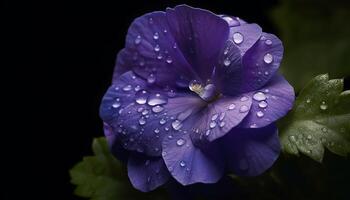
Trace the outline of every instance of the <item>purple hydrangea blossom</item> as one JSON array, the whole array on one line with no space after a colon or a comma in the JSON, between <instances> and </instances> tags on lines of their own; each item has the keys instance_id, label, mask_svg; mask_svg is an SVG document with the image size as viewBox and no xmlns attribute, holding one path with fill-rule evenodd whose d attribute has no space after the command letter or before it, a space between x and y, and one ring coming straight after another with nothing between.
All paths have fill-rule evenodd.
<instances>
[{"instance_id":1,"label":"purple hydrangea blossom","mask_svg":"<svg viewBox=\"0 0 350 200\"><path fill-rule=\"evenodd\" d=\"M240 176L252 176L259 175L270 167L278 157L280 150L278 131L274 123L291 109L294 101L294 90L284 78L277 73L283 54L282 42L274 35L265 32L256 24L250 24L238 18L224 15L218 15L206 10L181 5L174 8L169 8L164 12L159 11L146 14L136 19L131 25L127 34L125 47L118 54L112 82L101 103L100 115L104 122L105 133L112 152L117 158L127 163L129 178L134 187L142 191L150 191L164 184L172 178L183 185L198 183L215 183L226 173L233 173Z\"/></svg>"}]
</instances>

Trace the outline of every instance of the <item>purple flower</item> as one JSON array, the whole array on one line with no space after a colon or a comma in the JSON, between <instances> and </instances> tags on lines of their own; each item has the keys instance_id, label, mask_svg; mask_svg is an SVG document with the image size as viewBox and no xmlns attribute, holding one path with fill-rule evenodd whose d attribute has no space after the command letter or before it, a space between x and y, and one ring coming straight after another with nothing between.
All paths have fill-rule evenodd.
<instances>
[{"instance_id":1,"label":"purple flower","mask_svg":"<svg viewBox=\"0 0 350 200\"><path fill-rule=\"evenodd\" d=\"M271 166L279 155L280 149L277 129L274 122L283 116L291 109L294 99L294 90L283 77L277 73L283 54L283 47L281 42L276 36L266 33L256 24L249 24L238 18L224 15L216 15L206 10L181 5L174 8L169 8L164 12L152 12L137 18L131 25L127 34L125 48L119 52L111 86L103 98L100 110L100 115L104 122L106 135L113 154L127 163L129 177L134 187L142 191L150 191L164 184L172 177L183 185L198 183L215 183L227 172L242 176L252 176L259 175Z\"/></svg>"}]
</instances>

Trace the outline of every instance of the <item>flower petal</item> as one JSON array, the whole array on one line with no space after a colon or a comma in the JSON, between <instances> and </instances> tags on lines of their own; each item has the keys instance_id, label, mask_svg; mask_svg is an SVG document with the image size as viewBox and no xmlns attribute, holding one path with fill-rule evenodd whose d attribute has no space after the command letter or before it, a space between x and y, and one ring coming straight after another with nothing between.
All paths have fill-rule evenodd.
<instances>
[{"instance_id":1,"label":"flower petal","mask_svg":"<svg viewBox=\"0 0 350 200\"><path fill-rule=\"evenodd\" d=\"M280 74L276 74L262 89L254 93L251 93L253 100L252 106L249 113L240 125L240 127L247 128L257 128L266 126L282 117L287 114L288 111L291 110L295 99L294 89Z\"/></svg>"},{"instance_id":2,"label":"flower petal","mask_svg":"<svg viewBox=\"0 0 350 200\"><path fill-rule=\"evenodd\" d=\"M206 79L210 78L220 52L224 45L228 37L229 29L227 22L220 17L206 10L190 7L185 5L175 6L175 9L167 8L166 13L171 32L173 34L177 44L186 59L195 70L199 77L206 81Z\"/></svg>"},{"instance_id":3,"label":"flower petal","mask_svg":"<svg viewBox=\"0 0 350 200\"><path fill-rule=\"evenodd\" d=\"M241 24L240 26L236 26L230 27L230 30L229 39L233 41L236 46L238 47L241 52L241 55L244 55L259 39L262 33L262 30L260 26L256 24Z\"/></svg>"},{"instance_id":4,"label":"flower petal","mask_svg":"<svg viewBox=\"0 0 350 200\"><path fill-rule=\"evenodd\" d=\"M128 168L128 175L131 182L134 187L139 190L145 192L151 191L162 185L168 181L170 177L170 175L163 161L162 157L148 157L134 154L129 157L127 168Z\"/></svg>"},{"instance_id":5,"label":"flower petal","mask_svg":"<svg viewBox=\"0 0 350 200\"><path fill-rule=\"evenodd\" d=\"M267 83L274 75L278 69L280 65L282 59L283 53L283 49L282 42L275 36L271 34L263 33L262 36L245 54L242 61L244 71L243 74L243 79L244 81L241 90L244 92L257 90Z\"/></svg>"},{"instance_id":6,"label":"flower petal","mask_svg":"<svg viewBox=\"0 0 350 200\"><path fill-rule=\"evenodd\" d=\"M175 131L173 127L177 118L180 113L189 112L196 113L205 103L197 96L181 92L175 92L171 90L167 91L153 85L148 85L146 81L133 73L129 71L120 76L108 90L103 98L100 110L100 115L104 122L111 126L115 134L120 135L120 141L125 149L139 152L151 156L161 156L161 142L163 137L171 132Z\"/></svg>"},{"instance_id":7,"label":"flower petal","mask_svg":"<svg viewBox=\"0 0 350 200\"><path fill-rule=\"evenodd\" d=\"M119 53L115 70L116 77L122 72L132 70L137 74L153 83L160 85L174 85L180 76L184 76L189 80L195 78L195 74L178 47L169 27L165 12L153 12L144 15L134 20L128 31L125 48Z\"/></svg>"},{"instance_id":8,"label":"flower petal","mask_svg":"<svg viewBox=\"0 0 350 200\"><path fill-rule=\"evenodd\" d=\"M270 168L277 158L280 152L280 145L278 135L278 131L275 125L273 124L266 127L257 129L242 129L240 128L232 129L231 132L221 139L221 143L224 149L228 163L228 168L238 175L243 176L255 176L260 174Z\"/></svg>"},{"instance_id":9,"label":"flower petal","mask_svg":"<svg viewBox=\"0 0 350 200\"><path fill-rule=\"evenodd\" d=\"M192 142L189 134L183 134L177 133L163 139L163 150L162 155L166 165L169 170L171 174L177 181L183 185L187 185L195 183L214 183L218 181L221 177L223 173L224 169L223 160L220 156L219 149L215 143L211 143L205 150L197 148Z\"/></svg>"},{"instance_id":10,"label":"flower petal","mask_svg":"<svg viewBox=\"0 0 350 200\"><path fill-rule=\"evenodd\" d=\"M123 162L126 162L129 156L129 152L123 148L121 141L120 143L120 138L119 134L114 134L113 129L113 128L106 123L103 123L104 128L104 132L107 142L108 145L112 154L119 160Z\"/></svg>"},{"instance_id":11,"label":"flower petal","mask_svg":"<svg viewBox=\"0 0 350 200\"><path fill-rule=\"evenodd\" d=\"M201 111L193 115L187 120L184 121L184 131L187 123L189 128L188 130L191 134L192 141L197 145L204 143L204 147L208 141L211 142L223 136L227 133L234 127L241 123L241 122L247 115L251 106L252 100L249 96L239 96L235 97L223 97L201 109Z\"/></svg>"}]
</instances>

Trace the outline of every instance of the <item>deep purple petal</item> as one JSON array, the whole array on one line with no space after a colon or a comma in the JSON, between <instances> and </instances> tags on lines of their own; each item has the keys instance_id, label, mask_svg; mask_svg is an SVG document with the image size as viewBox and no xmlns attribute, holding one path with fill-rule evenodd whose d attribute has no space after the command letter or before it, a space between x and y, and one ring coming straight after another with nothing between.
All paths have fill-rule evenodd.
<instances>
[{"instance_id":1,"label":"deep purple petal","mask_svg":"<svg viewBox=\"0 0 350 200\"><path fill-rule=\"evenodd\" d=\"M190 111L196 113L205 104L200 98L189 93L177 92L171 90L167 91L153 85L148 85L146 81L132 72L127 72L120 76L108 90L103 98L100 110L100 115L104 122L105 122L113 128L114 134L118 134L121 142L124 148L129 150L136 151L140 153L144 153L150 156L161 156L161 143L164 136L172 132L177 131L172 127L175 120L181 116L184 117L183 113Z\"/></svg>"},{"instance_id":2,"label":"deep purple petal","mask_svg":"<svg viewBox=\"0 0 350 200\"><path fill-rule=\"evenodd\" d=\"M196 144L200 145L201 143L209 141L213 141L223 136L242 121L249 112L251 106L252 100L248 95L243 96L231 97L222 97L214 102L209 104L205 107L199 112L191 116L188 120L183 122L186 128L186 123L191 128L188 130L191 134L192 141Z\"/></svg>"},{"instance_id":3,"label":"deep purple petal","mask_svg":"<svg viewBox=\"0 0 350 200\"><path fill-rule=\"evenodd\" d=\"M174 85L181 75L182 76L189 80L196 78L195 74L183 55L180 49L178 48L174 37L170 31L165 12L153 12L144 15L134 20L128 31L125 48L119 53L115 73L115 77L118 77L119 71L123 72L131 70L146 79L150 79L148 82L164 86L168 85L170 86Z\"/></svg>"},{"instance_id":4,"label":"deep purple petal","mask_svg":"<svg viewBox=\"0 0 350 200\"><path fill-rule=\"evenodd\" d=\"M126 162L128 158L129 154L129 152L125 149L124 149L120 140L120 136L117 132L117 135L113 130L113 128L106 123L103 124L104 128L104 132L107 142L108 145L112 154L119 160L123 162Z\"/></svg>"},{"instance_id":5,"label":"deep purple petal","mask_svg":"<svg viewBox=\"0 0 350 200\"><path fill-rule=\"evenodd\" d=\"M131 182L134 187L139 190L145 192L151 191L162 185L168 181L170 177L168 170L165 165L162 157L149 157L138 155L131 155L128 161L128 175Z\"/></svg>"},{"instance_id":6,"label":"deep purple petal","mask_svg":"<svg viewBox=\"0 0 350 200\"><path fill-rule=\"evenodd\" d=\"M183 185L187 185L195 183L214 183L218 181L221 177L224 169L223 160L220 156L219 147L214 143L210 143L205 150L197 148L192 142L189 134L183 134L177 133L164 138L163 143L163 150L162 155L166 165L169 170L171 174L177 181Z\"/></svg>"},{"instance_id":7,"label":"deep purple petal","mask_svg":"<svg viewBox=\"0 0 350 200\"><path fill-rule=\"evenodd\" d=\"M270 168L277 158L280 152L280 145L278 135L278 131L275 125L273 124L263 128L255 129L245 129L237 128L233 129L224 137L221 140L224 151L226 155L226 159L228 163L228 168L234 173L241 176L255 176L260 174Z\"/></svg>"},{"instance_id":8,"label":"deep purple petal","mask_svg":"<svg viewBox=\"0 0 350 200\"><path fill-rule=\"evenodd\" d=\"M181 5L174 8L175 9L168 8L166 12L167 17L171 32L174 36L179 48L187 60L197 73L204 81L209 78L210 78L220 52L228 38L229 31L229 27L225 20L209 11L190 7L185 5Z\"/></svg>"},{"instance_id":9,"label":"deep purple petal","mask_svg":"<svg viewBox=\"0 0 350 200\"><path fill-rule=\"evenodd\" d=\"M283 53L283 49L282 42L275 36L271 34L263 33L259 41L256 42L245 54L242 61L244 70L243 77L244 81L242 87L242 91L251 91L259 89L269 81L274 75L278 69L280 65L282 59Z\"/></svg>"},{"instance_id":10,"label":"deep purple petal","mask_svg":"<svg viewBox=\"0 0 350 200\"><path fill-rule=\"evenodd\" d=\"M233 41L236 46L238 47L241 52L241 55L244 55L259 39L262 33L262 30L260 26L256 24L243 24L239 26L230 27L230 30L229 39Z\"/></svg>"},{"instance_id":11,"label":"deep purple petal","mask_svg":"<svg viewBox=\"0 0 350 200\"><path fill-rule=\"evenodd\" d=\"M264 87L253 93L249 93L252 95L253 101L251 109L247 116L242 122L239 126L246 128L256 128L263 127L277 120L287 114L288 111L291 110L295 99L294 89L280 74L276 74Z\"/></svg>"}]
</instances>

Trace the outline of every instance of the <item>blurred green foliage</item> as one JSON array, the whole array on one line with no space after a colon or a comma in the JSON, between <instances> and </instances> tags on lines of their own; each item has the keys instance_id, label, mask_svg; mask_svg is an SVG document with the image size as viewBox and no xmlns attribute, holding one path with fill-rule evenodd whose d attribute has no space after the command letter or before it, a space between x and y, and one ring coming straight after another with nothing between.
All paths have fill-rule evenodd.
<instances>
[{"instance_id":1,"label":"blurred green foliage","mask_svg":"<svg viewBox=\"0 0 350 200\"><path fill-rule=\"evenodd\" d=\"M285 51L281 67L281 71L291 83L297 91L313 77L319 74L329 73L333 77L342 77L350 75L350 3L346 0L281 0L279 6L272 11L272 18L277 27L283 42Z\"/></svg>"},{"instance_id":2,"label":"blurred green foliage","mask_svg":"<svg viewBox=\"0 0 350 200\"><path fill-rule=\"evenodd\" d=\"M301 152L315 160L321 162L323 158L325 147L332 152L344 156L350 153L350 90L344 91L343 93L343 79L335 79L329 80L328 74L316 76L303 90L302 90L297 98L293 109L280 123L279 129L281 142L284 152L297 155Z\"/></svg>"}]
</instances>

